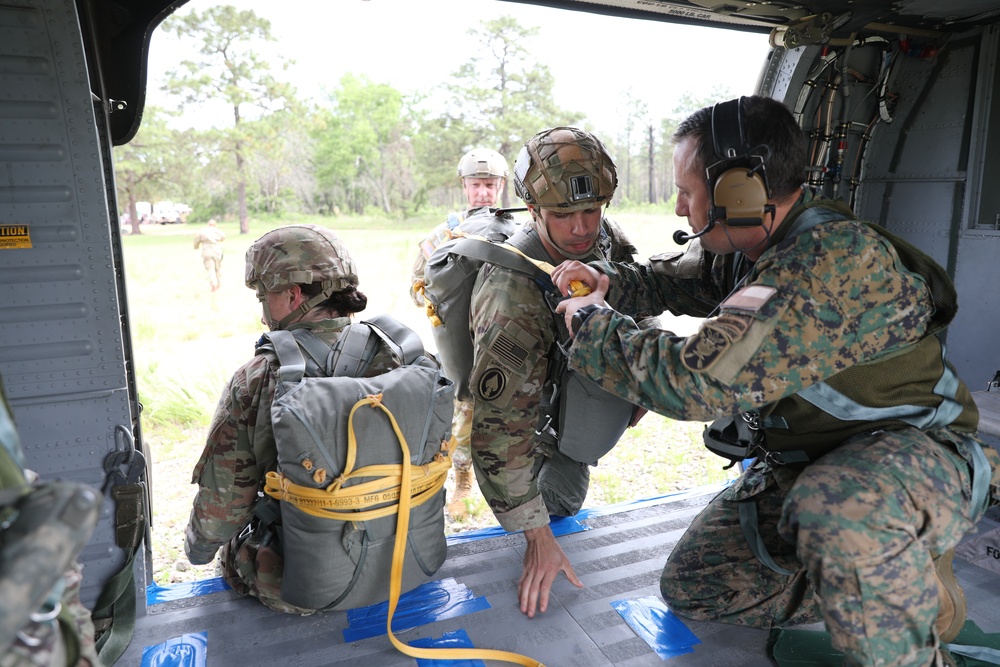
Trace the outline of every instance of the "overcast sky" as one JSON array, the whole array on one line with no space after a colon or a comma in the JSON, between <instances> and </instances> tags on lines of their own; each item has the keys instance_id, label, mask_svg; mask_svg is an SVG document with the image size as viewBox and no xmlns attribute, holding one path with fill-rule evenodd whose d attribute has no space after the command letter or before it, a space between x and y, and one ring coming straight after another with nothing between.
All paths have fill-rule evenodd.
<instances>
[{"instance_id":1,"label":"overcast sky","mask_svg":"<svg viewBox=\"0 0 1000 667\"><path fill-rule=\"evenodd\" d=\"M596 128L619 130L625 93L646 102L654 118L668 116L684 91L705 98L719 85L739 95L752 93L768 50L767 35L673 25L658 21L640 21L492 0L234 0L229 3L270 20L278 49L285 58L295 60L288 77L303 96L321 98L346 73L364 74L377 83L387 83L404 93L429 90L448 78L479 47L467 32L485 20L513 15L522 26L539 28L539 34L524 44L532 55L550 68L556 80L555 101L564 108L584 112ZM151 44L149 77L150 103L163 103L157 89L165 71L186 56L171 36L155 34ZM208 0L191 0L179 13L225 3ZM226 127L231 121L231 112L221 109L214 124ZM217 116L202 110L201 118Z\"/></svg>"}]
</instances>

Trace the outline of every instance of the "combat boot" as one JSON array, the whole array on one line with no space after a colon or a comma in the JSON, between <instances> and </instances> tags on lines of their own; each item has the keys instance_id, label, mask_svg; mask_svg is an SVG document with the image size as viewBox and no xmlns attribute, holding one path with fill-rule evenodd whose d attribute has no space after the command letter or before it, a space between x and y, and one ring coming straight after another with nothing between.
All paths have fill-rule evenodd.
<instances>
[{"instance_id":1,"label":"combat boot","mask_svg":"<svg viewBox=\"0 0 1000 667\"><path fill-rule=\"evenodd\" d=\"M464 501L471 496L473 473L471 469L462 469L454 468L455 487L455 491L447 507L448 514L453 518L459 518L465 516L468 510Z\"/></svg>"},{"instance_id":2,"label":"combat boot","mask_svg":"<svg viewBox=\"0 0 1000 667\"><path fill-rule=\"evenodd\" d=\"M940 605L935 625L941 643L948 643L954 640L962 629L966 620L967 606L965 595L955 576L953 568L954 549L950 549L934 558L934 564L940 601Z\"/></svg>"}]
</instances>

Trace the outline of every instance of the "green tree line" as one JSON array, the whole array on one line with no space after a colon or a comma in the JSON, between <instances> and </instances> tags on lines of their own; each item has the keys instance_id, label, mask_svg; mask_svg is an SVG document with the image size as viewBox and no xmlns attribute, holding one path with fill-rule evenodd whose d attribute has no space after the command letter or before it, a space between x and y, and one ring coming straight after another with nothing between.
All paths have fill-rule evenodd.
<instances>
[{"instance_id":1,"label":"green tree line","mask_svg":"<svg viewBox=\"0 0 1000 667\"><path fill-rule=\"evenodd\" d=\"M193 221L217 217L238 218L243 234L249 231L248 215L279 215L297 212L322 215L377 214L400 220L429 210L461 208L464 202L455 169L459 156L476 146L495 147L512 165L523 143L539 130L558 125L574 125L592 132L606 144L618 167L620 181L615 206L668 202L673 193L671 134L679 118L705 104L731 96L723 91L702 102L678 90L678 106L669 118L652 118L644 101L629 93L618 104L622 127L611 133L589 125L585 110L565 110L553 100L554 78L549 67L533 58L526 45L539 29L520 26L512 16L485 21L470 32L482 47L469 56L437 90L408 93L352 72L343 76L325 100L302 100L282 75L290 63L261 56L260 45L272 39L270 22L250 11L227 5L166 19L160 28L197 47L197 57L179 62L167 75L161 87L180 108L192 109L210 100L230 108L233 120L224 127L205 130L171 128L170 117L179 111L146 106L140 130L130 144L114 149L119 201L132 222L132 233L140 233L137 201L179 200L193 206ZM519 205L510 187L502 205Z\"/></svg>"}]
</instances>

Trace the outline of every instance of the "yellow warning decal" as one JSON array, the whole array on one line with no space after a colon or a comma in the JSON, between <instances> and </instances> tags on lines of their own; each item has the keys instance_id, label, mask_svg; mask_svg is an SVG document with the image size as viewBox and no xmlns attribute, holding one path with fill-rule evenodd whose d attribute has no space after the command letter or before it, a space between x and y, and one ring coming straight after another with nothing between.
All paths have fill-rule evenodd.
<instances>
[{"instance_id":1,"label":"yellow warning decal","mask_svg":"<svg viewBox=\"0 0 1000 667\"><path fill-rule=\"evenodd\" d=\"M31 248L32 246L28 225L0 225L0 249L25 248Z\"/></svg>"}]
</instances>

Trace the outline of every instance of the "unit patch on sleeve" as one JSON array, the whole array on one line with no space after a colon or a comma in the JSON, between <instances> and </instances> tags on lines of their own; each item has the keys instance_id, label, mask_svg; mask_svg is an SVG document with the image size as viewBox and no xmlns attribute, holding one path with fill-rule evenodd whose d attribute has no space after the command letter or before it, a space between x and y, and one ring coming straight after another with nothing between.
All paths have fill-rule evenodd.
<instances>
[{"instance_id":1,"label":"unit patch on sleeve","mask_svg":"<svg viewBox=\"0 0 1000 667\"><path fill-rule=\"evenodd\" d=\"M752 315L734 312L725 312L718 317L705 322L697 333L688 339L681 352L682 363L692 372L703 372L711 368L727 349L744 337L755 320Z\"/></svg>"},{"instance_id":2,"label":"unit patch on sleeve","mask_svg":"<svg viewBox=\"0 0 1000 667\"><path fill-rule=\"evenodd\" d=\"M508 379L507 374L502 367L490 367L480 377L477 389L480 396L487 401L493 401L503 394L507 387L508 383Z\"/></svg>"}]
</instances>

